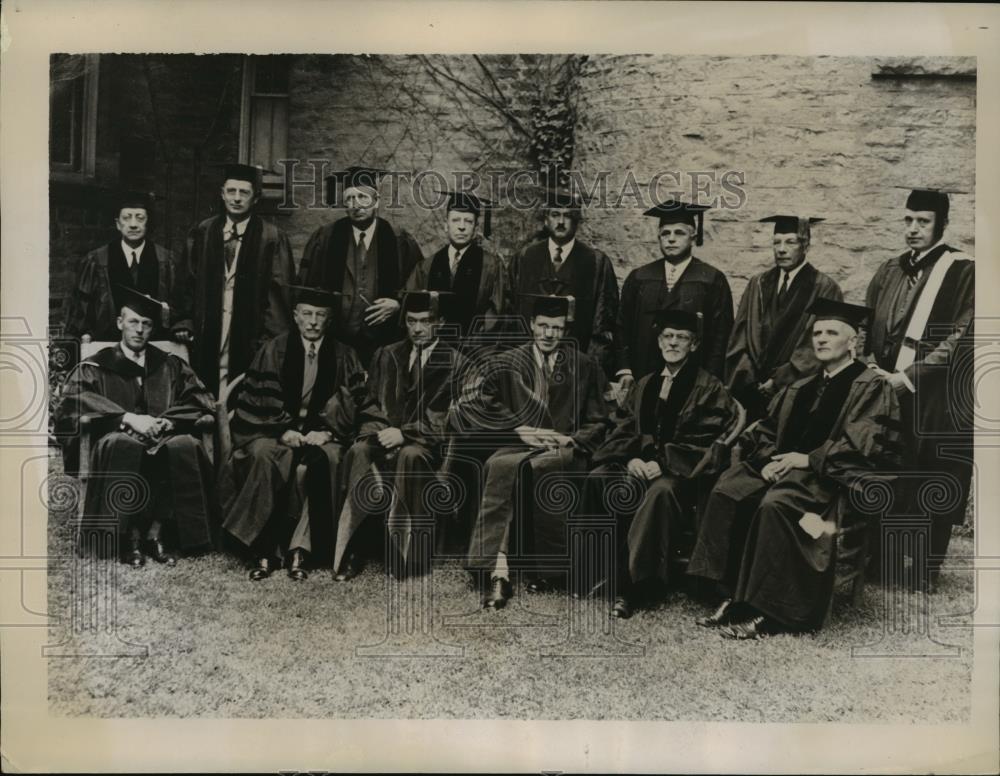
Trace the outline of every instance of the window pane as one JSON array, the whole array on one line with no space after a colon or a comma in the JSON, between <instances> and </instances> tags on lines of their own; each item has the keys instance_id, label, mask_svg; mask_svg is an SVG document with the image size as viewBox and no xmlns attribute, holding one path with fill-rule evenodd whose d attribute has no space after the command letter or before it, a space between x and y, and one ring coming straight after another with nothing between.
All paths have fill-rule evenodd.
<instances>
[{"instance_id":1,"label":"window pane","mask_svg":"<svg viewBox=\"0 0 1000 776\"><path fill-rule=\"evenodd\" d=\"M78 170L80 165L83 127L82 118L84 82L82 77L71 80L53 83L50 92L50 151L51 161L58 164L71 165L74 170Z\"/></svg>"}]
</instances>

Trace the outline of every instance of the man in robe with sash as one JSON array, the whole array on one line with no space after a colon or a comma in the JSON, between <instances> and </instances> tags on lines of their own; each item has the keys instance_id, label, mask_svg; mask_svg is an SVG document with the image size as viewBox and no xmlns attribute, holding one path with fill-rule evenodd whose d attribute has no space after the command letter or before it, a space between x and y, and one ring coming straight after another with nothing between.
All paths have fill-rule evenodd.
<instances>
[{"instance_id":1,"label":"man in robe with sash","mask_svg":"<svg viewBox=\"0 0 1000 776\"><path fill-rule=\"evenodd\" d=\"M921 504L920 489L901 478L895 493L898 514L930 515L929 558L915 558L918 584L931 591L935 588L950 540L952 526L964 522L973 465L972 405L973 323L975 307L975 264L972 257L943 242L950 206L947 192L917 189L910 193L905 205L904 230L908 251L880 265L869 285L865 303L874 310L873 322L864 347L869 361L889 381L899 397L906 436L905 468L928 481L945 480L950 502L942 511Z\"/></svg>"},{"instance_id":2,"label":"man in robe with sash","mask_svg":"<svg viewBox=\"0 0 1000 776\"><path fill-rule=\"evenodd\" d=\"M348 490L338 524L335 581L348 581L361 569L361 555L355 539L358 530L373 514L372 499L365 498L386 481L394 492L387 525L392 546L387 549L387 570L395 577L425 571L429 558L411 554L411 520L427 516L426 489L433 484L444 454L447 413L452 400L455 380L464 359L452 343L438 335L437 329L445 322L455 297L447 292L410 291L404 295L402 311L407 340L381 347L374 355L368 377L366 396L357 413L359 436L343 460Z\"/></svg>"},{"instance_id":3,"label":"man in robe with sash","mask_svg":"<svg viewBox=\"0 0 1000 776\"><path fill-rule=\"evenodd\" d=\"M174 305L178 303L178 273L173 253L148 239L152 224L152 206L148 194L127 194L118 201L114 219L115 227L119 234L110 243L94 249L80 262L72 292L68 297L64 335L75 340L87 334L94 340L119 341L120 333L117 325L122 300L115 289L127 287ZM186 317L184 310L170 309L170 321L161 314L155 315L152 339L163 338L172 323Z\"/></svg>"},{"instance_id":4,"label":"man in robe with sash","mask_svg":"<svg viewBox=\"0 0 1000 776\"><path fill-rule=\"evenodd\" d=\"M479 322L475 331L477 335L490 335L498 330L501 316L507 314L509 303L508 273L499 257L483 248L476 238L477 228L482 217L482 237L489 238L492 204L470 192L447 192L446 228L448 243L432 256L429 261L422 262L411 275L407 288L415 290L424 289L451 293L449 323L458 326L459 337L463 339L470 335L474 319Z\"/></svg>"},{"instance_id":5,"label":"man in robe with sash","mask_svg":"<svg viewBox=\"0 0 1000 776\"><path fill-rule=\"evenodd\" d=\"M654 319L660 310L677 309L703 314L703 334L696 358L705 370L719 378L723 378L726 349L733 321L733 302L728 282L723 272L692 255L692 246L702 246L704 212L708 207L666 199L643 214L658 219L658 237L662 258L632 270L624 281L616 333L615 353L620 396L625 396L634 382L647 374L660 372L664 366L657 343Z\"/></svg>"},{"instance_id":6,"label":"man in robe with sash","mask_svg":"<svg viewBox=\"0 0 1000 776\"><path fill-rule=\"evenodd\" d=\"M839 523L851 516L850 490L863 491L867 477L890 477L898 467L901 450L898 401L890 384L854 356L859 329L871 310L821 297L806 311L815 316L812 336L815 353L822 368L816 375L796 381L774 397L767 416L749 428L741 437L741 460L722 474L711 493L703 514L687 573L713 581L723 601L717 612L698 621L706 627L726 626L723 635L741 640L771 633L819 628L833 592L835 531Z\"/></svg>"},{"instance_id":7,"label":"man in robe with sash","mask_svg":"<svg viewBox=\"0 0 1000 776\"><path fill-rule=\"evenodd\" d=\"M294 266L289 242L285 233L252 211L261 194L261 171L249 165L232 164L225 167L221 193L224 212L201 222L190 230L186 239L183 266L188 275L185 307L190 309L192 319L176 323L179 340L193 342L192 366L209 388L218 396L228 383L243 373L264 341L285 331L290 326L290 309L287 286L294 279Z\"/></svg>"},{"instance_id":8,"label":"man in robe with sash","mask_svg":"<svg viewBox=\"0 0 1000 776\"><path fill-rule=\"evenodd\" d=\"M123 286L113 292L123 302L117 322L121 341L80 362L67 378L56 418L56 430L64 440L64 462L68 473L77 471L80 433L90 433L96 439L91 452L83 520L78 537L82 549L95 541L106 548L107 539L93 536L94 519L117 519L117 541L124 561L136 568L143 567L147 555L171 567L177 563L174 548L191 551L213 544L212 507L213 467L195 432L198 421L213 412L213 399L194 372L180 359L147 343L163 308L160 301ZM133 481L137 473L145 483L145 488Z\"/></svg>"},{"instance_id":9,"label":"man in robe with sash","mask_svg":"<svg viewBox=\"0 0 1000 776\"><path fill-rule=\"evenodd\" d=\"M811 241L810 226L824 219L787 215L775 215L760 220L765 223L774 223L773 246L775 267L752 277L743 293L729 342L726 358L726 385L746 409L749 423L762 417L771 398L789 384L818 371L818 363L812 349L812 317L805 312L818 297L841 301L842 291L834 280L814 267L806 258Z\"/></svg>"},{"instance_id":10,"label":"man in robe with sash","mask_svg":"<svg viewBox=\"0 0 1000 776\"><path fill-rule=\"evenodd\" d=\"M366 368L378 347L400 340L398 321L400 305L398 298L412 271L424 259L419 247L407 232L396 233L388 222L378 215L379 201L378 183L384 171L366 167L354 166L326 178L328 203L332 205L338 202L345 207L347 215L316 230L305 247L299 271L299 282L305 285L325 288L342 294L342 304L337 314L338 337L352 346Z\"/></svg>"},{"instance_id":11,"label":"man in robe with sash","mask_svg":"<svg viewBox=\"0 0 1000 776\"><path fill-rule=\"evenodd\" d=\"M656 580L665 585L670 581L669 567L677 540L686 529L694 529L692 512L696 508L700 488L710 488L715 476L728 465L727 437L736 433L741 421L740 407L721 382L696 364L691 356L699 346L700 318L685 310L666 310L657 315L658 341L665 366L659 374L648 374L638 382L629 411L593 457L596 465L586 481L587 514L605 517L614 511L619 528L616 594L610 615L621 618L630 618L636 598L635 591ZM613 505L616 500L632 503L621 511ZM642 491L642 500L633 498Z\"/></svg>"},{"instance_id":12,"label":"man in robe with sash","mask_svg":"<svg viewBox=\"0 0 1000 776\"><path fill-rule=\"evenodd\" d=\"M554 292L575 298L575 310L572 322L568 322L564 346L574 342L581 351L594 357L607 375L614 368L612 346L619 302L618 286L610 257L576 238L584 202L577 193L561 188L545 190L544 207L541 214L547 238L530 244L511 260L510 281L515 312L521 315L525 323L531 320L534 295Z\"/></svg>"},{"instance_id":13,"label":"man in robe with sash","mask_svg":"<svg viewBox=\"0 0 1000 776\"><path fill-rule=\"evenodd\" d=\"M588 471L591 456L604 437L608 424L605 400L606 378L595 358L563 342L573 298L535 295L531 307L532 342L497 354L495 363L486 371L473 399L479 406L459 408L460 412L477 419L481 433L496 435L498 448L485 462L483 493L479 513L474 523L467 562L470 569L490 570L490 584L484 600L484 609L501 609L512 595L507 557L512 547L524 547L523 557L514 557L530 564L528 592L540 592L559 586L530 556L567 556L567 513L558 507L557 489L562 485L574 486L572 475ZM557 474L564 472L571 476L561 483Z\"/></svg>"},{"instance_id":14,"label":"man in robe with sash","mask_svg":"<svg viewBox=\"0 0 1000 776\"><path fill-rule=\"evenodd\" d=\"M342 442L354 426L354 410L363 388L364 374L359 361L350 347L337 340L329 330L339 299L327 290L292 286L294 329L268 341L256 355L240 385L232 425L233 450L225 475L224 528L252 552L256 562L248 575L253 582L268 578L287 557L289 576L294 580L306 580L309 566L327 565L332 561L335 538L335 519L342 505L340 470L344 449Z\"/></svg>"}]
</instances>

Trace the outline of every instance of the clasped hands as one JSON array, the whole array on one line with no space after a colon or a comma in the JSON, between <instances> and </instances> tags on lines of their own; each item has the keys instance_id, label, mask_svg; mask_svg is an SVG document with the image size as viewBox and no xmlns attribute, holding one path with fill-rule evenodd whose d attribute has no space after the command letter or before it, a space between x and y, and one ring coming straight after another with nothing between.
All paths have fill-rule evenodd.
<instances>
[{"instance_id":1,"label":"clasped hands","mask_svg":"<svg viewBox=\"0 0 1000 776\"><path fill-rule=\"evenodd\" d=\"M637 479L654 480L662 475L662 471L658 462L654 461L644 462L642 459L636 458L629 460L626 466L628 473Z\"/></svg>"},{"instance_id":2,"label":"clasped hands","mask_svg":"<svg viewBox=\"0 0 1000 776\"><path fill-rule=\"evenodd\" d=\"M790 452L788 453L783 453L772 456L772 460L765 465L761 471L761 476L769 482L775 482L793 469L804 469L809 468L809 462L808 455L798 452Z\"/></svg>"},{"instance_id":3,"label":"clasped hands","mask_svg":"<svg viewBox=\"0 0 1000 776\"><path fill-rule=\"evenodd\" d=\"M148 415L140 415L126 412L121 421L123 426L137 435L150 440L157 440L165 434L171 432L174 428L173 422L165 418L158 418Z\"/></svg>"},{"instance_id":4,"label":"clasped hands","mask_svg":"<svg viewBox=\"0 0 1000 776\"><path fill-rule=\"evenodd\" d=\"M515 431L522 442L529 446L552 450L575 445L572 437L559 433L552 429L539 428L530 426L518 426Z\"/></svg>"},{"instance_id":5,"label":"clasped hands","mask_svg":"<svg viewBox=\"0 0 1000 776\"><path fill-rule=\"evenodd\" d=\"M305 446L321 446L331 441L333 434L325 430L314 430L304 434L298 430L292 429L288 429L280 437L280 443L291 448L297 448Z\"/></svg>"}]
</instances>

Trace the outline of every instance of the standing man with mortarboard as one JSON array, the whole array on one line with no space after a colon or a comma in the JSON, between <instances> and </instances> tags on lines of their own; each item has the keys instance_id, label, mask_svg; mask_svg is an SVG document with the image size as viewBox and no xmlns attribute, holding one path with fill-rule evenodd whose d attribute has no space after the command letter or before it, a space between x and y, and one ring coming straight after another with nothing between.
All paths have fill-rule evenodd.
<instances>
[{"instance_id":1,"label":"standing man with mortarboard","mask_svg":"<svg viewBox=\"0 0 1000 776\"><path fill-rule=\"evenodd\" d=\"M908 454L905 465L926 478L941 477L949 482L944 488L955 495L948 507L931 515L929 556L924 569L918 558L918 582L930 590L935 588L950 540L952 526L964 522L973 465L973 443L971 406L965 397L972 397L973 331L975 304L975 264L973 258L944 242L944 232L948 223L950 204L947 192L915 188L906 199L903 231L908 251L882 264L873 277L866 293L866 304L874 310L872 326L864 350L871 364L890 381L900 400ZM929 510L920 504L920 489L900 479L896 505L912 505L899 513L922 515Z\"/></svg>"},{"instance_id":2,"label":"standing man with mortarboard","mask_svg":"<svg viewBox=\"0 0 1000 776\"><path fill-rule=\"evenodd\" d=\"M762 223L774 223L773 242L774 267L751 278L742 296L726 354L726 385L747 410L748 423L763 416L771 398L788 384L817 372L819 365L812 348L812 317L805 312L818 297L842 301L842 291L833 279L816 269L806 258L811 241L811 225L824 219L791 215L776 215L760 219Z\"/></svg>"},{"instance_id":3,"label":"standing man with mortarboard","mask_svg":"<svg viewBox=\"0 0 1000 776\"><path fill-rule=\"evenodd\" d=\"M615 350L622 396L626 394L633 381L664 367L656 339L655 317L661 309L680 309L703 315L703 335L697 356L702 368L722 380L724 372L726 348L733 322L733 305L730 287L724 273L692 255L692 246L702 246L704 212L708 206L689 204L674 200L667 200L646 211L643 215L657 218L659 245L663 258L632 270L624 282L618 320Z\"/></svg>"},{"instance_id":4,"label":"standing man with mortarboard","mask_svg":"<svg viewBox=\"0 0 1000 776\"><path fill-rule=\"evenodd\" d=\"M91 250L80 263L72 292L67 299L65 336L76 339L88 334L93 340L118 340L120 333L116 323L120 314L122 298L118 289L128 287L156 298L178 305L178 274L173 253L148 239L153 225L153 211L150 195L131 193L122 196L116 204L114 224L119 234L110 243ZM155 315L152 339L161 339L171 323L186 317L185 312L171 307L170 321L164 321L161 314Z\"/></svg>"},{"instance_id":5,"label":"standing man with mortarboard","mask_svg":"<svg viewBox=\"0 0 1000 776\"><path fill-rule=\"evenodd\" d=\"M299 270L299 283L323 288L343 294L337 322L338 336L353 347L366 368L377 348L400 339L401 333L398 325L399 295L414 268L423 258L419 246L406 232L396 233L387 221L378 216L379 200L378 184L385 171L367 167L353 166L327 177L327 202L332 205L339 203L346 209L347 215L316 230L307 242Z\"/></svg>"},{"instance_id":6,"label":"standing man with mortarboard","mask_svg":"<svg viewBox=\"0 0 1000 776\"><path fill-rule=\"evenodd\" d=\"M187 330L177 338L193 342L192 366L209 388L218 395L226 384L244 372L264 341L286 330L291 322L287 286L294 278L294 266L289 241L284 232L254 213L254 207L261 195L261 170L248 165L232 164L225 166L220 194L224 212L199 223L188 232L183 263L187 275L187 305L192 319L175 324L175 331Z\"/></svg>"},{"instance_id":7,"label":"standing man with mortarboard","mask_svg":"<svg viewBox=\"0 0 1000 776\"><path fill-rule=\"evenodd\" d=\"M574 343L584 352L594 357L608 376L613 370L612 344L619 307L618 286L611 261L607 254L576 239L584 203L579 193L562 187L545 189L541 218L548 238L529 244L511 262L510 271L514 310L527 322L531 321L534 296L552 291L575 298L575 310L572 321L567 323L563 346Z\"/></svg>"},{"instance_id":8,"label":"standing man with mortarboard","mask_svg":"<svg viewBox=\"0 0 1000 776\"><path fill-rule=\"evenodd\" d=\"M408 287L415 290L424 289L451 293L449 322L458 326L460 337L465 339L470 333L474 319L480 320L475 333L489 335L498 328L499 318L506 314L509 304L509 278L502 262L496 255L485 250L476 238L477 227L482 220L482 238L490 236L492 203L477 196L471 192L441 192L447 194L446 233L449 242L428 260L423 261L411 275Z\"/></svg>"},{"instance_id":9,"label":"standing man with mortarboard","mask_svg":"<svg viewBox=\"0 0 1000 776\"><path fill-rule=\"evenodd\" d=\"M819 297L806 312L815 316L811 339L821 369L816 375L795 381L775 397L766 416L740 436L741 458L720 476L703 512L687 573L713 581L723 602L716 612L698 621L705 627L726 626L722 635L744 640L777 631L814 629L821 625L833 590L836 527L845 510L850 514L851 490L863 491L866 477L891 476L900 461L899 404L890 384L856 358L858 334L871 313L870 309Z\"/></svg>"}]
</instances>

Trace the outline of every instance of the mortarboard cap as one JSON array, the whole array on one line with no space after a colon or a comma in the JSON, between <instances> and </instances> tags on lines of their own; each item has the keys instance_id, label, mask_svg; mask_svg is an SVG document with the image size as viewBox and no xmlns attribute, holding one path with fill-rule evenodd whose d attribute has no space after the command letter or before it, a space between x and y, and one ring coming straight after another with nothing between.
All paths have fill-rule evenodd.
<instances>
[{"instance_id":1,"label":"mortarboard cap","mask_svg":"<svg viewBox=\"0 0 1000 776\"><path fill-rule=\"evenodd\" d=\"M448 196L446 212L453 211L471 213L477 216L482 216L482 230L484 238L489 238L491 231L491 219L492 211L495 207L494 202L481 198L471 191L441 191L437 192Z\"/></svg>"},{"instance_id":2,"label":"mortarboard cap","mask_svg":"<svg viewBox=\"0 0 1000 776\"><path fill-rule=\"evenodd\" d=\"M653 325L658 332L666 328L689 331L697 336L701 335L702 321L701 313L680 309L662 309L654 312Z\"/></svg>"},{"instance_id":3,"label":"mortarboard cap","mask_svg":"<svg viewBox=\"0 0 1000 776\"><path fill-rule=\"evenodd\" d=\"M906 209L917 211L933 211L943 219L948 219L950 205L948 193L942 190L917 188L912 190L908 196L905 205Z\"/></svg>"},{"instance_id":4,"label":"mortarboard cap","mask_svg":"<svg viewBox=\"0 0 1000 776\"><path fill-rule=\"evenodd\" d=\"M547 293L541 294L525 294L524 296L530 299L532 303L532 316L542 315L555 317L566 316L568 323L573 322L575 314L575 297L571 295L564 295L559 292L568 285L557 279L550 279L540 283L541 289Z\"/></svg>"},{"instance_id":5,"label":"mortarboard cap","mask_svg":"<svg viewBox=\"0 0 1000 776\"><path fill-rule=\"evenodd\" d=\"M583 196L577 190L564 186L550 186L541 191L543 207L551 208L582 209L586 203Z\"/></svg>"},{"instance_id":6,"label":"mortarboard cap","mask_svg":"<svg viewBox=\"0 0 1000 776\"><path fill-rule=\"evenodd\" d=\"M454 296L453 292L433 291L405 291L401 307L401 311L403 315L408 312L415 313L428 312L437 317L448 317L449 304Z\"/></svg>"},{"instance_id":7,"label":"mortarboard cap","mask_svg":"<svg viewBox=\"0 0 1000 776\"><path fill-rule=\"evenodd\" d=\"M342 295L340 292L331 291L323 288L288 284L284 285L291 293L293 306L300 303L314 306L331 308L337 305Z\"/></svg>"},{"instance_id":8,"label":"mortarboard cap","mask_svg":"<svg viewBox=\"0 0 1000 776\"><path fill-rule=\"evenodd\" d=\"M127 191L121 194L115 202L115 213L116 217L124 208L145 209L149 215L152 210L154 195L150 192Z\"/></svg>"},{"instance_id":9,"label":"mortarboard cap","mask_svg":"<svg viewBox=\"0 0 1000 776\"><path fill-rule=\"evenodd\" d=\"M378 190L378 184L387 171L382 169L358 165L354 165L326 177L327 191L327 204L332 206L337 203L337 194L343 194L348 188L367 188L377 194Z\"/></svg>"},{"instance_id":10,"label":"mortarboard cap","mask_svg":"<svg viewBox=\"0 0 1000 776\"><path fill-rule=\"evenodd\" d=\"M162 321L165 317L164 312L170 308L163 302L130 287L115 284L115 295L119 304L119 309L126 307L136 313L155 322Z\"/></svg>"},{"instance_id":11,"label":"mortarboard cap","mask_svg":"<svg viewBox=\"0 0 1000 776\"><path fill-rule=\"evenodd\" d=\"M780 234L795 233L801 236L809 236L811 225L824 221L826 219L821 218L796 215L774 215L759 219L761 223L774 223L774 234Z\"/></svg>"},{"instance_id":12,"label":"mortarboard cap","mask_svg":"<svg viewBox=\"0 0 1000 776\"><path fill-rule=\"evenodd\" d=\"M703 242L703 233L704 211L711 208L710 206L693 204L671 199L667 199L644 212L644 216L657 217L660 225L678 223L684 223L692 226L696 229L695 244L701 246Z\"/></svg>"},{"instance_id":13,"label":"mortarboard cap","mask_svg":"<svg viewBox=\"0 0 1000 776\"><path fill-rule=\"evenodd\" d=\"M817 297L813 303L807 310L807 314L814 315L816 320L837 320L848 324L857 330L867 323L872 312L870 308L838 301L824 297Z\"/></svg>"},{"instance_id":14,"label":"mortarboard cap","mask_svg":"<svg viewBox=\"0 0 1000 776\"><path fill-rule=\"evenodd\" d=\"M262 167L244 164L232 163L222 164L223 176L223 180L236 180L250 182L255 188L259 190L262 184L262 178L265 171Z\"/></svg>"}]
</instances>

